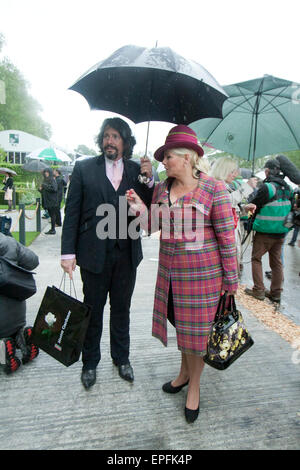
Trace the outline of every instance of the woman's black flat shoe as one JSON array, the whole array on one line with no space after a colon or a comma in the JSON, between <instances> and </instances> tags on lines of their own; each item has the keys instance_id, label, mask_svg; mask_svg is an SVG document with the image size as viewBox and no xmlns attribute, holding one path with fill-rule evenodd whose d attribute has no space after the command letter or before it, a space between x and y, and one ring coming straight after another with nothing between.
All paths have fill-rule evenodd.
<instances>
[{"instance_id":1,"label":"woman's black flat shoe","mask_svg":"<svg viewBox=\"0 0 300 470\"><path fill-rule=\"evenodd\" d=\"M192 423L198 418L199 412L199 405L198 408L196 410L192 410L186 407L185 408L185 416L186 420L188 423Z\"/></svg>"},{"instance_id":2,"label":"woman's black flat shoe","mask_svg":"<svg viewBox=\"0 0 300 470\"><path fill-rule=\"evenodd\" d=\"M167 383L165 383L162 387L163 391L167 393L173 394L178 393L181 389L187 385L188 385L189 380L183 384L179 386L175 387L171 385L171 381Z\"/></svg>"}]
</instances>

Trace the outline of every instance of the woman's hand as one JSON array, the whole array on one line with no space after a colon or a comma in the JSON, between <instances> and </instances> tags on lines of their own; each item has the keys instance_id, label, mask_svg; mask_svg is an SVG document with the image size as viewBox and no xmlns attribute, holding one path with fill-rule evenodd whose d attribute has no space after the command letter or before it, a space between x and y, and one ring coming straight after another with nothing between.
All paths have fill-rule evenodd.
<instances>
[{"instance_id":1,"label":"woman's hand","mask_svg":"<svg viewBox=\"0 0 300 470\"><path fill-rule=\"evenodd\" d=\"M225 293L226 291L228 295L236 295L237 293L237 291L230 292L223 290L221 290L221 294L220 294L222 297Z\"/></svg>"},{"instance_id":2,"label":"woman's hand","mask_svg":"<svg viewBox=\"0 0 300 470\"><path fill-rule=\"evenodd\" d=\"M131 190L126 191L125 195L128 203L130 207L130 210L133 215L136 215L139 211L141 215L142 214L146 211L146 206L141 199L133 189L129 189Z\"/></svg>"}]
</instances>

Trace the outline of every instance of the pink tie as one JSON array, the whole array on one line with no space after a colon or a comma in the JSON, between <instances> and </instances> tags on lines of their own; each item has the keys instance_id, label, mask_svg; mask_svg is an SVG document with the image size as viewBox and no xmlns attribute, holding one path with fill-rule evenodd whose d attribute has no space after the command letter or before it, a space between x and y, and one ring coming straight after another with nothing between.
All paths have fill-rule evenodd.
<instances>
[{"instance_id":1,"label":"pink tie","mask_svg":"<svg viewBox=\"0 0 300 470\"><path fill-rule=\"evenodd\" d=\"M120 184L122 177L120 170L120 165L117 164L117 162L113 162L113 170L112 179L112 183L115 189L116 190L117 190Z\"/></svg>"}]
</instances>

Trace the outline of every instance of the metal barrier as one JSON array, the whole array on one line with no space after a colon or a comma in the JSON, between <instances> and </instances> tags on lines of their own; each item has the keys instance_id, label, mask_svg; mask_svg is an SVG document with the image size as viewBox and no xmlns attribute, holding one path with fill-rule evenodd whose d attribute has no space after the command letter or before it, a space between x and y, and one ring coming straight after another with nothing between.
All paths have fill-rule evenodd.
<instances>
[{"instance_id":1,"label":"metal barrier","mask_svg":"<svg viewBox=\"0 0 300 470\"><path fill-rule=\"evenodd\" d=\"M27 216L25 211L26 209L25 204L19 204L19 214L16 222L14 226L14 227L11 228L11 232L14 232L16 229L18 223L19 225L19 242L25 246L26 246L26 234L25 219L32 220L36 219L36 230L37 232L41 232L41 217L40 198L36 198L36 207L34 215L31 217Z\"/></svg>"}]
</instances>

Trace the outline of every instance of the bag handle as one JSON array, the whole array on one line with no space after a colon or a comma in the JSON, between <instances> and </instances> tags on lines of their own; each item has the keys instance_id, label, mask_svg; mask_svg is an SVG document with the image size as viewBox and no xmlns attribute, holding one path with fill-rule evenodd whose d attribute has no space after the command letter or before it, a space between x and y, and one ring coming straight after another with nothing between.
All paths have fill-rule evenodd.
<instances>
[{"instance_id":1,"label":"bag handle","mask_svg":"<svg viewBox=\"0 0 300 470\"><path fill-rule=\"evenodd\" d=\"M237 312L235 300L235 298L233 294L228 294L228 291L225 291L225 292L220 298L215 318L215 322L217 322L226 317L225 312L225 310L231 311L234 315ZM226 303L227 297L228 295L228 304L226 308Z\"/></svg>"},{"instance_id":2,"label":"bag handle","mask_svg":"<svg viewBox=\"0 0 300 470\"><path fill-rule=\"evenodd\" d=\"M224 315L225 309L225 305L227 297L228 292L226 290L225 293L222 295L220 297L216 313L215 318L215 322L218 322Z\"/></svg>"},{"instance_id":3,"label":"bag handle","mask_svg":"<svg viewBox=\"0 0 300 470\"><path fill-rule=\"evenodd\" d=\"M59 286L59 288L60 290L63 282L63 287L62 291L65 292L66 292L66 272L64 272ZM72 283L73 285L74 293L76 300L77 298L77 296L75 287L74 280L70 278L70 296L72 296Z\"/></svg>"}]
</instances>

